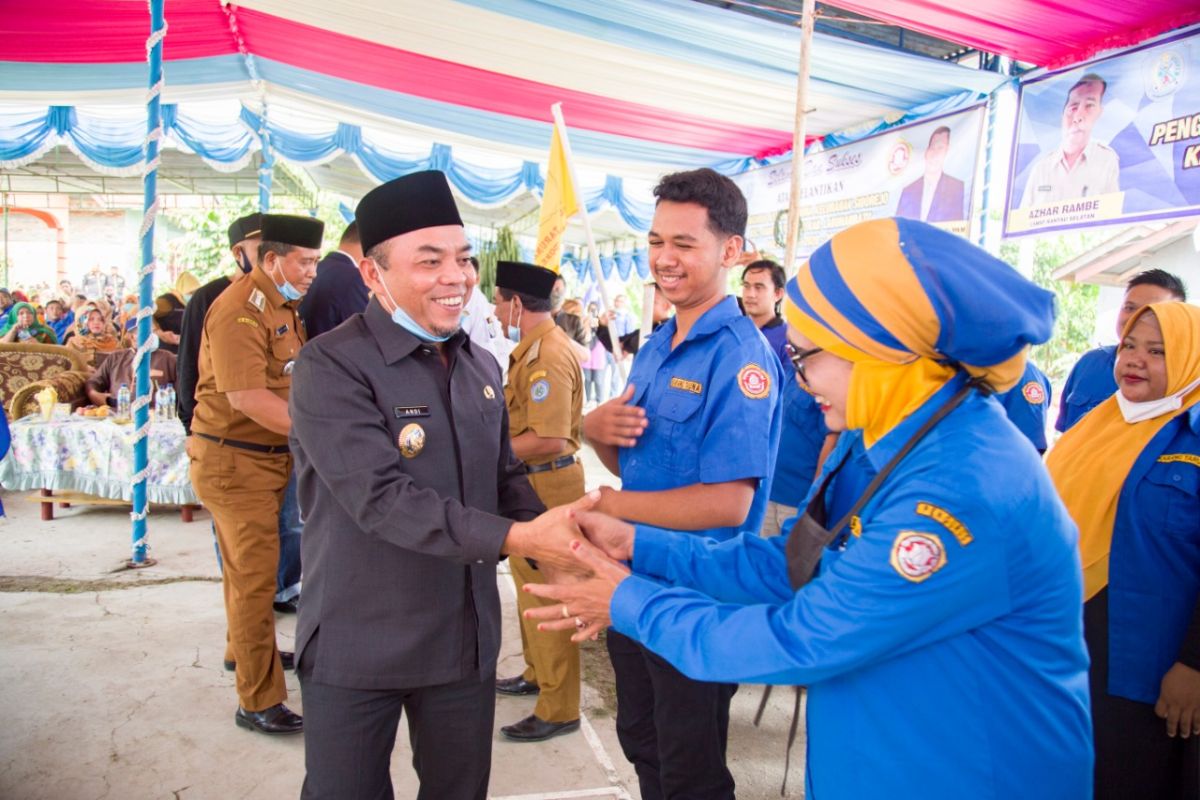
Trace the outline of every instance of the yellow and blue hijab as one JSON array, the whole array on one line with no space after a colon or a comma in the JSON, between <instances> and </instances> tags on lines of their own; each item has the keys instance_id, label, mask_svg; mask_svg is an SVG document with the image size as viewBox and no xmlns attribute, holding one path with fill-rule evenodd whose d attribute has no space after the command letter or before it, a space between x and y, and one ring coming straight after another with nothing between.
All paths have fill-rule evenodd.
<instances>
[{"instance_id":1,"label":"yellow and blue hijab","mask_svg":"<svg viewBox=\"0 0 1200 800\"><path fill-rule=\"evenodd\" d=\"M917 409L962 369L1000 393L1014 386L1023 372L1027 347L1050 339L1055 315L1053 294L1033 284L1004 262L958 236L917 220L887 218L860 223L839 233L815 251L786 287L785 320L813 343L853 363L847 419L848 428L861 429L869 447Z\"/></svg>"}]
</instances>

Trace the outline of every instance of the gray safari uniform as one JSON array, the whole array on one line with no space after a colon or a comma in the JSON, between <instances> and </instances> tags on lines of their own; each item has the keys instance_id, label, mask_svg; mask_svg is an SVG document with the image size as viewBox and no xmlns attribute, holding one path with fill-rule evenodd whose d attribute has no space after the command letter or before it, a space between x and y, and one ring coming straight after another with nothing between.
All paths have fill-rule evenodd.
<instances>
[{"instance_id":1,"label":"gray safari uniform","mask_svg":"<svg viewBox=\"0 0 1200 800\"><path fill-rule=\"evenodd\" d=\"M375 298L365 311L305 346L295 364L290 405L299 501L304 519L304 594L295 643L307 719L325 714L319 726L306 725L306 797L338 797L342 786L387 782L386 767L401 709L408 716L423 797L481 796L486 791L494 709L494 676L500 641L500 610L495 566L512 520L530 520L544 509L510 449L508 421L499 367L491 354L474 347L461 331L444 344L448 365L436 350L397 325ZM374 712L380 718L367 742L338 734ZM365 764L382 762L384 775L362 775ZM314 742L313 730L329 732Z\"/></svg>"}]
</instances>

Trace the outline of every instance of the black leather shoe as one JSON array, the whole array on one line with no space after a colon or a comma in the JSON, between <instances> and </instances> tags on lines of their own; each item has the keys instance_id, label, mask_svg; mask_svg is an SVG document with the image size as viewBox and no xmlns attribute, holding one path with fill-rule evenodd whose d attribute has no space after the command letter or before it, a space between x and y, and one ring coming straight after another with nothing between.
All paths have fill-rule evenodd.
<instances>
[{"instance_id":1,"label":"black leather shoe","mask_svg":"<svg viewBox=\"0 0 1200 800\"><path fill-rule=\"evenodd\" d=\"M277 613L286 614L293 614L298 613L298 609L301 597L297 596L286 601L280 602L273 602L273 608Z\"/></svg>"},{"instance_id":2,"label":"black leather shoe","mask_svg":"<svg viewBox=\"0 0 1200 800\"><path fill-rule=\"evenodd\" d=\"M286 670L294 670L294 653L285 651L280 651L280 656L282 668ZM227 660L223 662L225 671L236 671L236 662Z\"/></svg>"},{"instance_id":3,"label":"black leather shoe","mask_svg":"<svg viewBox=\"0 0 1200 800\"><path fill-rule=\"evenodd\" d=\"M502 727L500 731L503 736L510 740L520 742L537 742L578 730L580 724L579 720L556 723L544 721L535 715L531 715L512 725Z\"/></svg>"},{"instance_id":4,"label":"black leather shoe","mask_svg":"<svg viewBox=\"0 0 1200 800\"><path fill-rule=\"evenodd\" d=\"M280 703L261 711L249 712L239 707L235 715L235 723L240 727L270 735L290 735L302 733L303 728L302 717L289 710L286 706Z\"/></svg>"},{"instance_id":5,"label":"black leather shoe","mask_svg":"<svg viewBox=\"0 0 1200 800\"><path fill-rule=\"evenodd\" d=\"M515 677L504 679L498 679L496 682L496 691L501 694L517 696L532 695L538 694L540 690L536 683L525 680L521 674Z\"/></svg>"}]
</instances>

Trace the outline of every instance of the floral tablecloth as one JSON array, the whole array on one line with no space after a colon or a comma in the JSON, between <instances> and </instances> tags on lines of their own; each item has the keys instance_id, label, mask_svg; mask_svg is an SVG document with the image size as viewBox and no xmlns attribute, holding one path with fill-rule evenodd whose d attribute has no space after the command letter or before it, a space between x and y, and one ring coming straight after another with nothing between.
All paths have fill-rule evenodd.
<instances>
[{"instance_id":1,"label":"floral tablecloth","mask_svg":"<svg viewBox=\"0 0 1200 800\"><path fill-rule=\"evenodd\" d=\"M46 422L34 414L10 424L12 440L10 452L0 463L0 483L9 490L45 489L81 492L111 499L132 500L133 426L106 419L92 419L76 416ZM149 440L148 500L153 503L178 505L198 503L189 479L189 462L184 450L185 433L179 420L161 420L153 423Z\"/></svg>"}]
</instances>

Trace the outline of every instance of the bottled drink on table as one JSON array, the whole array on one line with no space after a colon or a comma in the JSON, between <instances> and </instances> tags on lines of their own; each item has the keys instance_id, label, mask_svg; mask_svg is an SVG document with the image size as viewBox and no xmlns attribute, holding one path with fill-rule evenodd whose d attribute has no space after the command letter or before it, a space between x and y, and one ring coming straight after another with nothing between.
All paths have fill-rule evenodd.
<instances>
[{"instance_id":1,"label":"bottled drink on table","mask_svg":"<svg viewBox=\"0 0 1200 800\"><path fill-rule=\"evenodd\" d=\"M167 383L165 391L165 406L163 410L164 419L176 419L176 393L171 383Z\"/></svg>"},{"instance_id":2,"label":"bottled drink on table","mask_svg":"<svg viewBox=\"0 0 1200 800\"><path fill-rule=\"evenodd\" d=\"M119 388L117 395L117 417L123 419L128 419L130 415L131 394L128 384L122 383Z\"/></svg>"}]
</instances>

